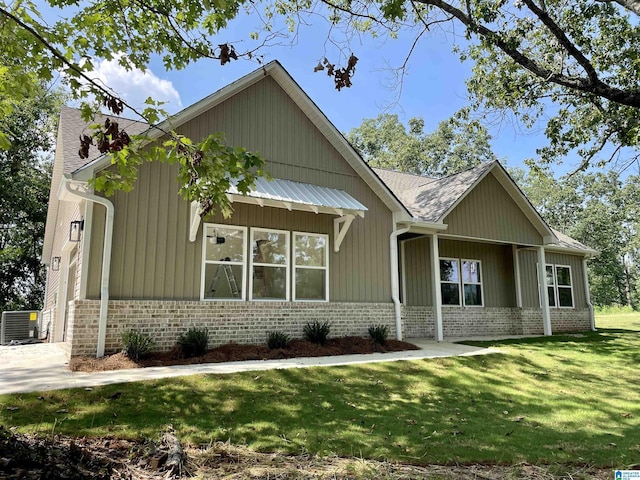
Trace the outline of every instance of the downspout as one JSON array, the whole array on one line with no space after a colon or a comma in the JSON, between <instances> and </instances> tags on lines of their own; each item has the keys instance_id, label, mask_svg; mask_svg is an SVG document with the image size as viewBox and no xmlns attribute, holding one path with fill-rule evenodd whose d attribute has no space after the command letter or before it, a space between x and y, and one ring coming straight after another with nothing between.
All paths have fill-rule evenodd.
<instances>
[{"instance_id":1,"label":"downspout","mask_svg":"<svg viewBox=\"0 0 640 480\"><path fill-rule=\"evenodd\" d=\"M107 317L108 311L110 270L114 217L114 206L108 199L86 192L73 188L73 182L65 177L62 182L65 190L70 194L104 206L106 210L105 231L102 262L100 307L96 358L104 357L105 350ZM86 185L78 181L78 185Z\"/></svg>"},{"instance_id":2,"label":"downspout","mask_svg":"<svg viewBox=\"0 0 640 480\"><path fill-rule=\"evenodd\" d=\"M595 325L594 307L591 302L590 295L590 291L587 270L587 255L582 260L583 273L583 277L585 293L585 297L589 310L591 330L595 332L597 329Z\"/></svg>"},{"instance_id":3,"label":"downspout","mask_svg":"<svg viewBox=\"0 0 640 480\"><path fill-rule=\"evenodd\" d=\"M398 236L408 232L410 228L408 226L400 229L393 230L390 235L390 253L391 275L391 288L392 300L394 304L397 339L402 341L402 330L401 305L399 293L398 248L397 242ZM397 226L394 218L394 228Z\"/></svg>"}]
</instances>

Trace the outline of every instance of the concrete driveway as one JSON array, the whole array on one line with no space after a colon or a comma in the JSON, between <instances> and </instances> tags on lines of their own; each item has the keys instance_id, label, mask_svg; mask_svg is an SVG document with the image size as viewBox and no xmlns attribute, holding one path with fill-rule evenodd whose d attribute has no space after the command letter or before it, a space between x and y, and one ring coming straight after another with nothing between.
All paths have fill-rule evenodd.
<instances>
[{"instance_id":1,"label":"concrete driveway","mask_svg":"<svg viewBox=\"0 0 640 480\"><path fill-rule=\"evenodd\" d=\"M37 344L17 346L0 346L0 394L19 393L74 388L83 388L111 384L198 374L223 374L247 371L257 371L273 369L302 368L317 366L334 366L354 364L408 360L415 360L439 357L481 355L500 352L498 350L424 339L408 339L422 349L418 350L398 352L274 360L238 362L157 367L91 373L71 372L63 350L59 344Z\"/></svg>"}]
</instances>

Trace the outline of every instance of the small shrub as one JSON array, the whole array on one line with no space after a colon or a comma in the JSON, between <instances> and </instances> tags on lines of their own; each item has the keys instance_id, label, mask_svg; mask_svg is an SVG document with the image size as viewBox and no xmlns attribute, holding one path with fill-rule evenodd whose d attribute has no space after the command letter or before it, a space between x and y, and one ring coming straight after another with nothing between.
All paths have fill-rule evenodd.
<instances>
[{"instance_id":1,"label":"small shrub","mask_svg":"<svg viewBox=\"0 0 640 480\"><path fill-rule=\"evenodd\" d=\"M384 345L387 339L389 330L387 325L378 324L377 325L373 325L368 328L368 332L371 339L376 343L380 345Z\"/></svg>"},{"instance_id":2,"label":"small shrub","mask_svg":"<svg viewBox=\"0 0 640 480\"><path fill-rule=\"evenodd\" d=\"M201 329L193 327L179 337L177 343L183 357L188 358L204 355L207 349L208 343L208 332L206 328Z\"/></svg>"},{"instance_id":3,"label":"small shrub","mask_svg":"<svg viewBox=\"0 0 640 480\"><path fill-rule=\"evenodd\" d=\"M308 323L304 326L303 331L305 339L313 343L321 345L325 344L330 331L330 326L328 322L320 322L316 320L312 323Z\"/></svg>"},{"instance_id":4,"label":"small shrub","mask_svg":"<svg viewBox=\"0 0 640 480\"><path fill-rule=\"evenodd\" d=\"M270 350L277 349L283 349L289 346L290 339L289 335L278 331L268 332L267 337L267 345Z\"/></svg>"},{"instance_id":5,"label":"small shrub","mask_svg":"<svg viewBox=\"0 0 640 480\"><path fill-rule=\"evenodd\" d=\"M155 345L154 341L150 336L133 330L129 330L121 333L121 339L123 346L123 353L132 360L138 360L143 358L149 354Z\"/></svg>"}]
</instances>

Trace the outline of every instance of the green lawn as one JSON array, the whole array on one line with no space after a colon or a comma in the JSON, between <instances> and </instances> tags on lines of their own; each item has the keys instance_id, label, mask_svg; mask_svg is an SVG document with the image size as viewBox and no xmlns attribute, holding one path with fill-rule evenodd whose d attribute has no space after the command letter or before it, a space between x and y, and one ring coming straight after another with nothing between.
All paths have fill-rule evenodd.
<instances>
[{"instance_id":1,"label":"green lawn","mask_svg":"<svg viewBox=\"0 0 640 480\"><path fill-rule=\"evenodd\" d=\"M306 452L403 461L413 463L576 463L615 468L640 468L640 334L640 314L598 317L599 333L499 342L490 342L505 353L492 355L353 366L190 377L76 390L0 396L0 424L29 432L157 438L162 430L171 424L182 439L196 444L225 439L262 451Z\"/></svg>"}]
</instances>

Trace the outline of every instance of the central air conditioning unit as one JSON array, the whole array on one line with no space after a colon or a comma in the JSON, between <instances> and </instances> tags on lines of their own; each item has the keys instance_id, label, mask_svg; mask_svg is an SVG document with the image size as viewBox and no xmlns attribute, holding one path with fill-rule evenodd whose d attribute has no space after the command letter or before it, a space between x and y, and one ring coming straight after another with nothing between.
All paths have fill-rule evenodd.
<instances>
[{"instance_id":1,"label":"central air conditioning unit","mask_svg":"<svg viewBox=\"0 0 640 480\"><path fill-rule=\"evenodd\" d=\"M5 345L10 343L14 340L26 340L32 337L33 333L32 327L37 323L39 311L7 311L2 313L0 331L0 344Z\"/></svg>"}]
</instances>

